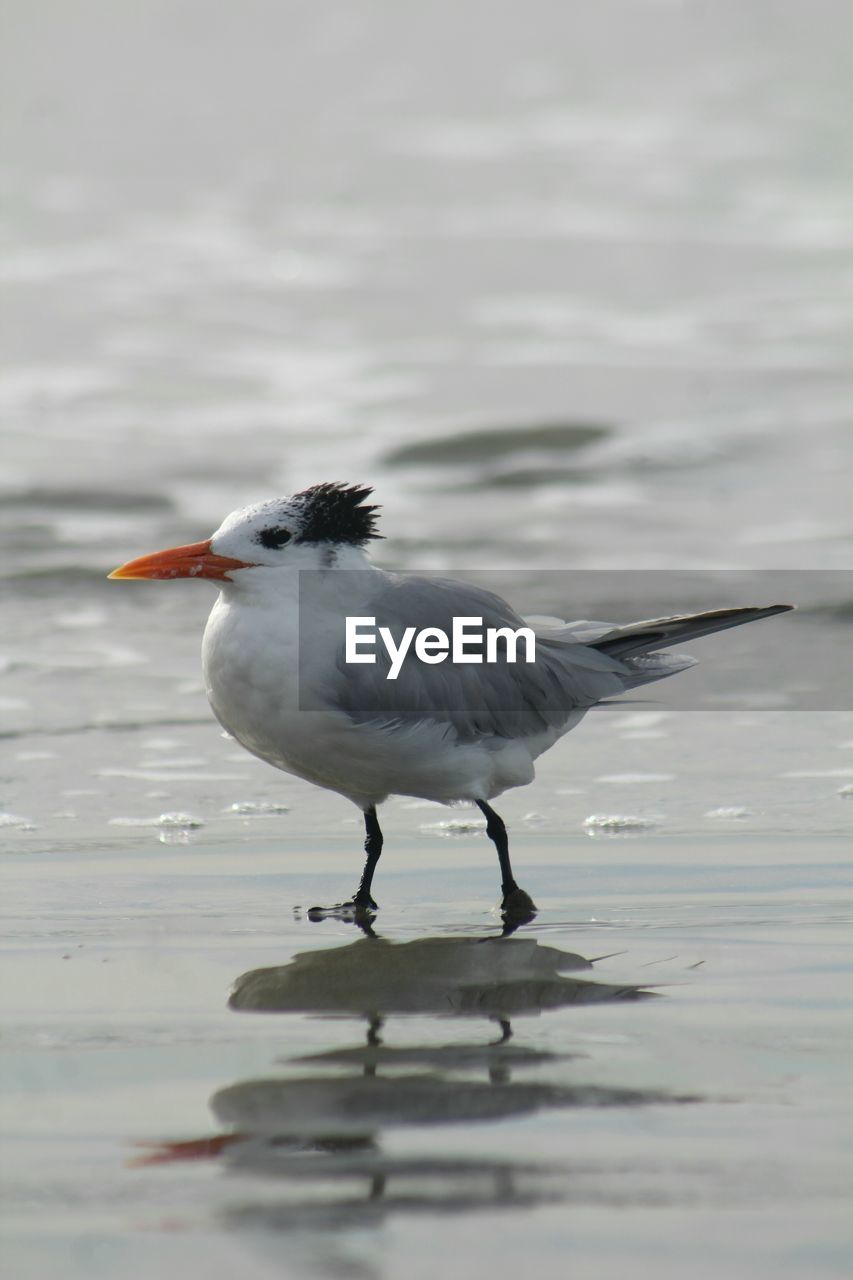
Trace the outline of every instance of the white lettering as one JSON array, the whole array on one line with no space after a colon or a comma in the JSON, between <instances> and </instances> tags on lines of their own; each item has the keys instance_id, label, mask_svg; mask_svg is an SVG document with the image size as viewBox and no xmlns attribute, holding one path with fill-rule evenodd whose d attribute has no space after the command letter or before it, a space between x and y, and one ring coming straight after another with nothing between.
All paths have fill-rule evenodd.
<instances>
[{"instance_id":1,"label":"white lettering","mask_svg":"<svg viewBox=\"0 0 853 1280\"><path fill-rule=\"evenodd\" d=\"M481 617L461 616L452 619L452 645L445 631L436 627L426 627L419 631L413 626L405 627L397 644L390 627L378 627L378 634L390 659L387 679L396 680L414 641L414 653L419 661L432 665L444 662L450 653L454 664L517 662L519 640L524 640L524 659L528 664L536 662L536 636L532 628L522 627L516 630L509 627L483 629ZM372 648L377 644L376 617L359 616L345 618L345 662L376 664L376 652L363 652L365 646ZM502 651L498 651L498 640L504 641ZM471 646L477 646L478 652L471 651ZM482 654L485 640L485 660Z\"/></svg>"},{"instance_id":2,"label":"white lettering","mask_svg":"<svg viewBox=\"0 0 853 1280\"><path fill-rule=\"evenodd\" d=\"M525 644L525 662L530 663L535 663L535 654L536 636L532 629L525 627L514 630L508 627L487 629L486 638L486 663L495 663L499 660L497 652L497 643L499 636L506 641L506 661L514 664L517 660L517 647L519 638L523 637Z\"/></svg>"},{"instance_id":3,"label":"white lettering","mask_svg":"<svg viewBox=\"0 0 853 1280\"><path fill-rule=\"evenodd\" d=\"M478 626L482 629L482 617L459 616L453 618L452 632L453 636L453 642L452 659L454 663L472 663L479 664L483 662L482 652L476 654L466 653L465 648L466 643L479 643L482 649L482 631L478 635L468 634L466 628Z\"/></svg>"},{"instance_id":4,"label":"white lettering","mask_svg":"<svg viewBox=\"0 0 853 1280\"><path fill-rule=\"evenodd\" d=\"M405 627L399 647L395 645L393 635L388 627L379 627L379 634L391 659L391 666L388 673L387 679L396 680L415 633L416 627Z\"/></svg>"},{"instance_id":5,"label":"white lettering","mask_svg":"<svg viewBox=\"0 0 853 1280\"><path fill-rule=\"evenodd\" d=\"M425 628L418 633L415 642L415 653L419 660L428 664L436 664L444 661L447 656L449 645L448 638L445 632L438 628Z\"/></svg>"},{"instance_id":6,"label":"white lettering","mask_svg":"<svg viewBox=\"0 0 853 1280\"><path fill-rule=\"evenodd\" d=\"M371 634L359 635L359 626L370 626L375 628L376 617L353 617L347 616L345 620L345 663L375 664L376 660L375 653L361 653L357 651L357 646L361 644L375 645L376 639L375 631Z\"/></svg>"}]
</instances>

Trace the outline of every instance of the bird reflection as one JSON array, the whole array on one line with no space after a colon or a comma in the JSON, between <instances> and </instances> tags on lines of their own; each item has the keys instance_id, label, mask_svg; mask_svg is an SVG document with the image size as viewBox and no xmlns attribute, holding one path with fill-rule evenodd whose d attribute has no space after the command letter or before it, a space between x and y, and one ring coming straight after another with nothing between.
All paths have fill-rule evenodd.
<instances>
[{"instance_id":1,"label":"bird reflection","mask_svg":"<svg viewBox=\"0 0 853 1280\"><path fill-rule=\"evenodd\" d=\"M213 1094L209 1106L225 1132L205 1139L162 1143L134 1163L143 1164L221 1158L230 1170L268 1176L292 1185L284 1202L241 1207L227 1212L230 1221L285 1229L314 1222L332 1226L388 1215L397 1206L452 1210L510 1203L538 1203L565 1195L566 1167L557 1162L511 1158L470 1158L452 1137L451 1126L485 1124L565 1108L633 1107L686 1100L662 1091L605 1085L572 1079L576 1056L516 1043L512 1020L574 1005L641 1000L650 994L640 987L596 981L590 960L526 938L433 937L402 943L367 936L347 945L297 955L288 964L250 971L237 978L228 1005L238 1012L356 1017L366 1023L363 1042L286 1060L282 1072L229 1085ZM386 1045L383 1032L392 1016L486 1019L496 1028L490 1037L466 1042ZM448 1127L437 1156L388 1154L383 1149L383 1135L400 1130L421 1130ZM515 1079L515 1075L537 1068L537 1079Z\"/></svg>"},{"instance_id":2,"label":"bird reflection","mask_svg":"<svg viewBox=\"0 0 853 1280\"><path fill-rule=\"evenodd\" d=\"M592 970L592 962L579 955L540 944L533 938L486 937L434 937L397 944L378 937L363 938L344 946L298 954L286 965L250 971L237 979L228 1004L232 1009L246 1012L348 1014L374 1019L396 1014L484 1017L503 1022L518 1014L534 1014L572 1004L637 999L649 994L641 988L566 977L567 972Z\"/></svg>"}]
</instances>

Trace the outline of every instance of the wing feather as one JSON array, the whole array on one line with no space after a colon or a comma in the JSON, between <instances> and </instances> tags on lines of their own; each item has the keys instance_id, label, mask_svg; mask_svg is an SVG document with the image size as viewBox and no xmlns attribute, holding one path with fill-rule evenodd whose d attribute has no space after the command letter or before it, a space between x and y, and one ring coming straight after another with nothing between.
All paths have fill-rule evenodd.
<instances>
[{"instance_id":1,"label":"wing feather","mask_svg":"<svg viewBox=\"0 0 853 1280\"><path fill-rule=\"evenodd\" d=\"M490 664L421 663L410 650L396 680L387 679L391 662L383 645L376 645L376 664L346 664L342 645L338 653L333 705L359 724L368 722L404 724L425 720L443 723L462 741L486 738L529 738L550 729L561 730L579 711L625 690L631 674L622 661L594 650L572 636L558 639L538 635L535 663L502 659ZM388 627L398 645L406 627L437 627L451 636L454 616L482 617L484 628L522 627L528 624L502 599L491 592L453 580L388 574L369 606L378 626Z\"/></svg>"}]
</instances>

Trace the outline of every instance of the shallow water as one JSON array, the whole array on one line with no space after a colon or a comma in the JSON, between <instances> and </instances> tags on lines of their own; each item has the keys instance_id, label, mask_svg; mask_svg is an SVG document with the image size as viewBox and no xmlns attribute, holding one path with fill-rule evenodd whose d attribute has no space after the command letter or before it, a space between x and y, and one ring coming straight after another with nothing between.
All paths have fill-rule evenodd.
<instances>
[{"instance_id":1,"label":"shallow water","mask_svg":"<svg viewBox=\"0 0 853 1280\"><path fill-rule=\"evenodd\" d=\"M2 923L3 1259L17 1277L294 1276L549 1275L810 1277L849 1275L850 832L853 798L849 564L851 559L850 10L844 3L531 3L461 12L457 4L326 6L87 0L52 10L10 2L0 51L0 270L5 320L0 364L3 626L0 648ZM541 761L535 786L502 797L518 877L541 907L533 924L500 941L493 853L476 816L402 798L385 805L376 942L306 909L347 894L359 874L360 819L348 804L267 769L220 735L203 700L197 648L211 597L196 584L106 583L105 572L134 554L205 536L242 503L331 478L373 482L383 509L383 565L493 576L519 607L625 620L619 610L707 607L708 570L755 571L762 604L792 591L799 613L700 642L704 693L597 711ZM283 1010L251 1013L227 1007L234 980L263 968ZM586 570L577 599L554 571Z\"/></svg>"},{"instance_id":2,"label":"shallow water","mask_svg":"<svg viewBox=\"0 0 853 1280\"><path fill-rule=\"evenodd\" d=\"M469 839L427 871L421 846L404 842L383 876L383 906L373 939L340 922L310 924L294 904L337 894L353 867L346 840L255 840L244 864L227 844L32 855L11 859L4 916L5 1244L17 1275L151 1276L158 1269L224 1277L238 1267L251 1275L303 1275L424 1275L445 1264L456 1274L503 1274L530 1251L546 1276L589 1267L614 1278L631 1262L643 1274L841 1275L848 1227L851 894L844 846L831 836L812 842L805 867L801 839L742 836L694 841L664 839L591 845L581 840L523 838L517 851L527 884L546 905L533 927L502 940L496 916L484 907L493 881L492 858ZM226 1008L229 986L240 977L232 1011ZM306 842L318 866L304 869Z\"/></svg>"}]
</instances>

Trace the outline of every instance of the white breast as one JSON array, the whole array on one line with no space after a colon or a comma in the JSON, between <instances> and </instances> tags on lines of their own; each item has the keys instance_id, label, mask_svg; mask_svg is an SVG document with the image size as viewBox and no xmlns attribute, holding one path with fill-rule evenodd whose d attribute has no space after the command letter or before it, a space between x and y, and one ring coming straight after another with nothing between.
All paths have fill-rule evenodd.
<instances>
[{"instance_id":1,"label":"white breast","mask_svg":"<svg viewBox=\"0 0 853 1280\"><path fill-rule=\"evenodd\" d=\"M223 592L212 611L205 630L202 649L203 669L208 699L218 720L246 749L275 766L323 786L351 794L341 761L330 758L330 743L348 737L349 722L344 714L323 708L318 696L316 675L325 662L333 662L338 638L332 629L311 632L316 640L307 673L304 653L300 670L298 582L294 573L292 589L256 594ZM324 636L327 652L317 651L316 635Z\"/></svg>"}]
</instances>

